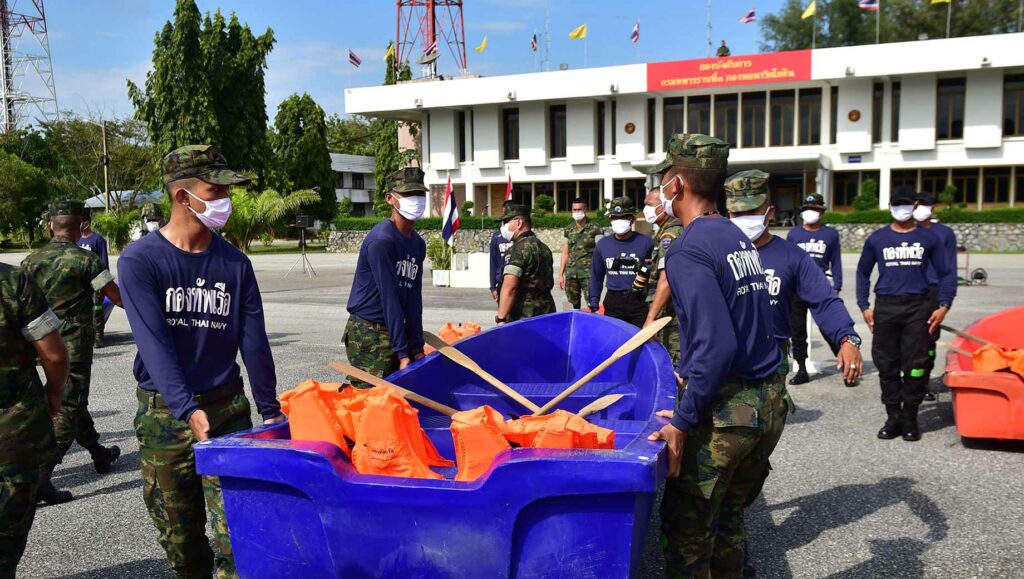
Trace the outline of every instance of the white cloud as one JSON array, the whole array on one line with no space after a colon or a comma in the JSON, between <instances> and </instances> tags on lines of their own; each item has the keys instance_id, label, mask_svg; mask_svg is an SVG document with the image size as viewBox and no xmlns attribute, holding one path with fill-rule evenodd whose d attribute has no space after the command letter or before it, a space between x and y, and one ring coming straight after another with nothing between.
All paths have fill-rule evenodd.
<instances>
[{"instance_id":1,"label":"white cloud","mask_svg":"<svg viewBox=\"0 0 1024 579\"><path fill-rule=\"evenodd\" d=\"M54 78L59 106L63 110L70 110L83 115L93 113L108 117L113 116L126 116L132 114L134 110L127 96L127 80L131 80L142 87L146 76L152 65L149 59L130 65L92 69L88 68L79 68L55 67Z\"/></svg>"}]
</instances>

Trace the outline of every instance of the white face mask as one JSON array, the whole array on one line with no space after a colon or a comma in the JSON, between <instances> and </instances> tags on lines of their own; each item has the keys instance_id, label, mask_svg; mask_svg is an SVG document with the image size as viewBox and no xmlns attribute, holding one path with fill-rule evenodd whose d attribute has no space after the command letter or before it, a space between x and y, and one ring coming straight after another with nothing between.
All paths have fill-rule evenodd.
<instances>
[{"instance_id":1,"label":"white face mask","mask_svg":"<svg viewBox=\"0 0 1024 579\"><path fill-rule=\"evenodd\" d=\"M649 206L645 205L643 209L644 220L650 224L654 225L660 216L657 212L657 207Z\"/></svg>"},{"instance_id":2,"label":"white face mask","mask_svg":"<svg viewBox=\"0 0 1024 579\"><path fill-rule=\"evenodd\" d=\"M426 207L426 199L425 195L411 195L407 197L392 196L399 201L398 213L410 221L418 221L424 214Z\"/></svg>"},{"instance_id":3,"label":"white face mask","mask_svg":"<svg viewBox=\"0 0 1024 579\"><path fill-rule=\"evenodd\" d=\"M500 229L500 233L503 238L507 241L512 241L516 231L512 231L510 225L511 221L501 224Z\"/></svg>"},{"instance_id":4,"label":"white face mask","mask_svg":"<svg viewBox=\"0 0 1024 579\"><path fill-rule=\"evenodd\" d=\"M663 184L659 187L659 196L664 210L669 216L674 218L676 217L672 207L672 203L677 195L670 199L666 198L664 194L664 188L680 177L678 175L667 183Z\"/></svg>"},{"instance_id":5,"label":"white face mask","mask_svg":"<svg viewBox=\"0 0 1024 579\"><path fill-rule=\"evenodd\" d=\"M804 224L812 225L817 223L820 219L821 213L818 211L810 209L801 211L801 218Z\"/></svg>"},{"instance_id":6,"label":"white face mask","mask_svg":"<svg viewBox=\"0 0 1024 579\"><path fill-rule=\"evenodd\" d=\"M232 203L230 198L226 197L221 199L206 201L196 196L189 190L185 189L188 194L195 199L204 203L206 208L202 213L195 211L190 205L188 210L192 211L203 225L212 230L217 230L222 228L227 222L232 212Z\"/></svg>"},{"instance_id":7,"label":"white face mask","mask_svg":"<svg viewBox=\"0 0 1024 579\"><path fill-rule=\"evenodd\" d=\"M573 219L577 222L578 222L582 221L585 217L585 212L579 211L573 211L572 214Z\"/></svg>"},{"instance_id":8,"label":"white face mask","mask_svg":"<svg viewBox=\"0 0 1024 579\"><path fill-rule=\"evenodd\" d=\"M891 206L891 214L896 221L901 222L905 222L909 220L913 217L914 205L898 205L896 206Z\"/></svg>"},{"instance_id":9,"label":"white face mask","mask_svg":"<svg viewBox=\"0 0 1024 579\"><path fill-rule=\"evenodd\" d=\"M151 221L150 222L146 222L146 227L147 231L152 232L154 232L160 229L160 227L159 222Z\"/></svg>"},{"instance_id":10,"label":"white face mask","mask_svg":"<svg viewBox=\"0 0 1024 579\"><path fill-rule=\"evenodd\" d=\"M741 229L750 241L754 241L761 237L761 236L767 228L767 215L771 208L771 206L765 214L751 215L741 216L730 218L731 222Z\"/></svg>"},{"instance_id":11,"label":"white face mask","mask_svg":"<svg viewBox=\"0 0 1024 579\"><path fill-rule=\"evenodd\" d=\"M618 235L623 235L631 231L632 227L631 220L627 219L616 219L611 221L611 228L614 233Z\"/></svg>"},{"instance_id":12,"label":"white face mask","mask_svg":"<svg viewBox=\"0 0 1024 579\"><path fill-rule=\"evenodd\" d=\"M925 205L921 205L916 207L913 211L912 216L916 221L923 222L929 220L932 216L932 206Z\"/></svg>"}]
</instances>

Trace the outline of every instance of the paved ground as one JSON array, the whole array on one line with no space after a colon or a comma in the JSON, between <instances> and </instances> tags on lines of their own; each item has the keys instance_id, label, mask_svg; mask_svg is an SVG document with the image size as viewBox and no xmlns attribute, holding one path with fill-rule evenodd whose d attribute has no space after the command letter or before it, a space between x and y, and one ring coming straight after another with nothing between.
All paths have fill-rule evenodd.
<instances>
[{"instance_id":1,"label":"paved ground","mask_svg":"<svg viewBox=\"0 0 1024 579\"><path fill-rule=\"evenodd\" d=\"M753 560L764 577L1024 577L1024 444L982 444L967 449L954 429L948 393L922 410L924 437L922 442L880 441L874 437L883 417L874 370L871 365L861 388L849 389L832 373L791 391L800 409L792 418L773 460L775 468L762 497L747 513ZM94 365L91 407L105 444L118 443L125 452L114 473L101 478L93 472L87 453L76 447L55 474L56 485L72 490L79 499L67 505L40 509L20 571L23 577L119 578L124 577L170 577L142 502L137 445L132 427L135 405L130 369L134 349L123 312L116 311L108 327L111 345L99 351ZM338 345L345 317L343 306L350 285L354 255L311 255L320 276L312 281L297 275L281 277L296 258L288 255L259 257L254 260L266 304L267 324L283 391L306 378L332 379L325 362L343 355ZM1024 279L1024 259L1016 255L983 255L971 260L989 271L991 282L987 287L963 288L948 322L961 327L980 316L1021 302ZM474 320L489 325L494 307L486 290L426 289L425 294L425 328L436 328L446 321ZM644 576L653 575L661 564L654 549L645 562ZM854 256L845 256L847 280L853 280ZM16 264L22 256L6 253L0 260ZM820 358L823 349L819 340L815 347ZM867 332L857 315L859 331Z\"/></svg>"}]
</instances>

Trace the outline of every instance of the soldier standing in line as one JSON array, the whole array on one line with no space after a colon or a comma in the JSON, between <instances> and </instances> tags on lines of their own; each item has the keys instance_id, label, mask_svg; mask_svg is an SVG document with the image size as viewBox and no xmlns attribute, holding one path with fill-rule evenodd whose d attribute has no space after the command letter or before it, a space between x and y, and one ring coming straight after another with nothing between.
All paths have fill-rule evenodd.
<instances>
[{"instance_id":1,"label":"soldier standing in line","mask_svg":"<svg viewBox=\"0 0 1024 579\"><path fill-rule=\"evenodd\" d=\"M143 236L158 230L165 225L162 209L160 203L148 202L142 206L141 214L144 221L144 228L142 232Z\"/></svg>"},{"instance_id":2,"label":"soldier standing in line","mask_svg":"<svg viewBox=\"0 0 1024 579\"><path fill-rule=\"evenodd\" d=\"M349 317L343 338L349 362L355 366L382 378L423 357L422 300L422 282L426 245L414 227L425 211L427 187L423 183L423 171L418 168L405 168L392 173L389 178L389 191L384 198L391 208L391 218L379 223L368 233L361 245L347 307ZM351 380L356 387L370 387L361 381Z\"/></svg>"},{"instance_id":3,"label":"soldier standing in line","mask_svg":"<svg viewBox=\"0 0 1024 579\"><path fill-rule=\"evenodd\" d=\"M59 332L61 323L48 305L44 294L24 270L0 263L0 352L0 373L3 377L3 386L0 390L0 577L13 579L24 551L35 514L40 471L46 456L57 451L51 418L60 411L62 394L68 375L68 354ZM45 388L41 383L34 364L38 356L46 378Z\"/></svg>"},{"instance_id":4,"label":"soldier standing in line","mask_svg":"<svg viewBox=\"0 0 1024 579\"><path fill-rule=\"evenodd\" d=\"M916 196L916 203L913 216L918 225L927 229L937 236L943 248L948 270L952 272L957 272L957 242L955 232L949 227L939 222L938 218L933 216L934 196L927 192L918 192ZM928 353L928 359L925 365L924 383L927 387L922 400L935 401L935 394L927 389L936 360L937 343L941 334L941 329L937 327L931 335L931 343ZM939 308L939 277L933 265L929 264L928 271L929 294L934 308Z\"/></svg>"},{"instance_id":5,"label":"soldier standing in line","mask_svg":"<svg viewBox=\"0 0 1024 579\"><path fill-rule=\"evenodd\" d=\"M758 496L769 467L769 458L782 433L789 406L784 384L778 372L782 357L774 332L765 274L755 247L739 229L719 214L717 204L722 196L729 149L725 142L707 135L679 134L670 137L666 159L649 171L661 174L661 192L666 213L679 219L686 229L667 251L665 267L679 324L681 351L677 371L682 389L670 422L648 439L666 441L669 455L668 474L661 511L667 574L671 577L741 577L744 555L743 509Z\"/></svg>"},{"instance_id":6,"label":"soldier standing in line","mask_svg":"<svg viewBox=\"0 0 1024 579\"><path fill-rule=\"evenodd\" d=\"M564 290L568 301L573 309L579 310L582 304L589 304L589 282L591 273L593 253L596 246L596 238L601 235L601 227L587 219L586 213L588 208L585 200L578 198L572 201L571 212L574 223L566 227L563 233L566 241L562 248L559 278L559 288Z\"/></svg>"},{"instance_id":7,"label":"soldier standing in line","mask_svg":"<svg viewBox=\"0 0 1024 579\"><path fill-rule=\"evenodd\" d=\"M802 227L792 228L787 235L787 240L794 243L807 253L818 267L829 276L836 294L840 294L843 284L841 258L841 249L839 233L833 228L820 223L820 219L826 210L823 197L818 194L811 194L806 196L801 207L801 215ZM807 318L808 304L795 295L792 303L790 324L792 337L791 342L793 356L798 365L797 372L789 383L795 385L807 383L810 379L806 369L806 362L808 351ZM825 340L834 355L838 354L839 346L825 335Z\"/></svg>"},{"instance_id":8,"label":"soldier standing in line","mask_svg":"<svg viewBox=\"0 0 1024 579\"><path fill-rule=\"evenodd\" d=\"M950 270L942 241L927 228L918 226L913 217L916 195L912 188L900 185L892 194L890 206L893 222L871 234L866 241L857 267L856 294L858 304L873 335L872 357L879 374L882 402L885 406L887 419L877 436L882 439L892 439L901 435L905 441L916 441L922 438L917 420L918 410L926 389L925 372L932 335L943 321L955 298L957 286L955 270ZM933 267L938 277L938 300L932 300L927 272L929 267ZM874 308L869 304L870 276L877 263L879 272L875 288L876 298Z\"/></svg>"},{"instance_id":9,"label":"soldier standing in line","mask_svg":"<svg viewBox=\"0 0 1024 579\"><path fill-rule=\"evenodd\" d=\"M50 209L50 227L53 233L51 241L25 258L21 265L43 291L50 306L61 322L61 336L68 350L70 365L69 380L64 390L60 412L54 417L54 430L58 449L41 468L38 499L46 504L59 504L73 499L71 492L56 490L50 480L53 471L75 441L90 452L96 472L103 474L110 472L112 464L121 454L118 446L103 447L88 408L95 331L94 320L94 294L99 291L116 305L121 306L121 295L109 270L103 266L97 255L75 245L80 238L84 204L79 201L64 200L54 203Z\"/></svg>"},{"instance_id":10,"label":"soldier standing in line","mask_svg":"<svg viewBox=\"0 0 1024 579\"><path fill-rule=\"evenodd\" d=\"M99 257L104 268L109 270L108 244L106 239L91 229L92 220L90 208L84 208L81 237L76 244L80 247L93 252ZM93 317L96 333L95 348L102 348L105 324L105 318L103 305L104 297L101 292L95 292L94 297L94 306Z\"/></svg>"},{"instance_id":11,"label":"soldier standing in line","mask_svg":"<svg viewBox=\"0 0 1024 579\"><path fill-rule=\"evenodd\" d=\"M219 482L217 477L201 477L196 473L193 446L197 442L251 428L250 406L236 360L240 353L247 370L258 413L267 424L283 420L276 397L276 371L265 327L261 296L251 262L242 252L211 231L224 227L232 211L229 186L248 184L250 179L231 170L221 152L209 145L192 145L177 148L162 159L163 180L172 205L171 221L163 228L127 246L118 261L118 272L123 286L126 312L138 349L134 364L138 408L134 424L139 442L144 501L171 566L178 577L209 577L215 570L218 577L236 577ZM206 534L207 508L218 553L215 557Z\"/></svg>"},{"instance_id":12,"label":"soldier standing in line","mask_svg":"<svg viewBox=\"0 0 1024 579\"><path fill-rule=\"evenodd\" d=\"M663 274L665 266L665 256L672 242L682 234L683 228L679 220L668 215L661 203L660 188L653 188L646 197L643 212L645 220L656 229L648 277L646 281L641 279L642 274L638 274L637 283L645 285L646 298L649 308L644 327L665 316L671 316L672 320L659 334L659 339L669 353L674 364L679 360L679 340L678 323L675 317L675 310L671 302L671 292L667 279Z\"/></svg>"},{"instance_id":13,"label":"soldier standing in line","mask_svg":"<svg viewBox=\"0 0 1024 579\"><path fill-rule=\"evenodd\" d=\"M555 312L556 308L551 292L554 286L553 259L550 249L533 233L529 209L525 205L507 204L501 217L501 232L504 240L514 242L505 257L504 277L495 321L498 325L517 320Z\"/></svg>"},{"instance_id":14,"label":"soldier standing in line","mask_svg":"<svg viewBox=\"0 0 1024 579\"><path fill-rule=\"evenodd\" d=\"M597 312L603 288L606 283L608 291L604 298L605 315L617 318L641 328L647 318L649 308L642 293L634 290L633 285L639 270L650 259L653 243L651 237L632 231L636 209L631 199L623 197L613 199L609 207L609 217L614 235L602 238L596 245L593 255L588 299L591 311Z\"/></svg>"}]
</instances>

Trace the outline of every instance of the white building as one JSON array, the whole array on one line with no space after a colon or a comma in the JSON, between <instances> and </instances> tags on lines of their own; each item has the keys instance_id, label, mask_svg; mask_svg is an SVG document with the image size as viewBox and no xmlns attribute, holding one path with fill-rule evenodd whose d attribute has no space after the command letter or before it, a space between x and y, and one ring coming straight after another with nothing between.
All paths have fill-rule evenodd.
<instances>
[{"instance_id":1,"label":"white building","mask_svg":"<svg viewBox=\"0 0 1024 579\"><path fill-rule=\"evenodd\" d=\"M375 158L371 156L365 156L331 153L332 169L337 174L336 191L336 198L339 203L346 198L352 201L352 216L373 216L373 201L375 188L374 173Z\"/></svg>"},{"instance_id":2,"label":"white building","mask_svg":"<svg viewBox=\"0 0 1024 579\"><path fill-rule=\"evenodd\" d=\"M847 207L865 178L877 179L881 206L887 205L892 186L904 183L939 194L948 182L958 186L958 200L978 209L1024 204L1024 33L715 58L358 88L346 90L346 112L422 122L422 163L428 184L440 189L449 175L460 198L474 200L476 213L499 212L509 174L515 183L515 198L528 202L541 193L556 197L556 210L565 210L574 197L583 196L594 206L602 199L625 193L639 200L646 182L630 163L652 163L663 156L668 136L676 132L710 133L731 143L730 171L755 168L771 172L774 202L782 217L795 209L802 194L818 190L833 208Z\"/></svg>"}]
</instances>

